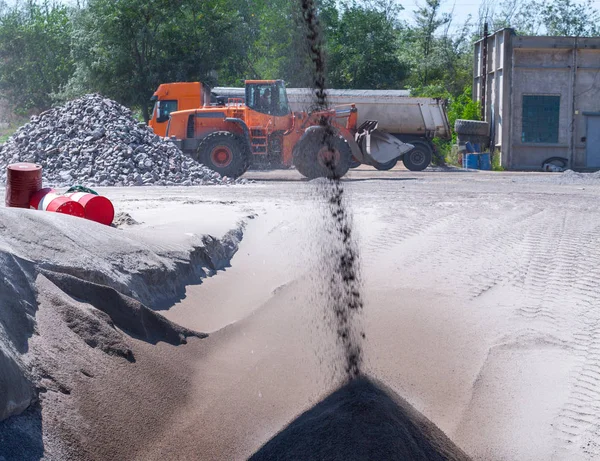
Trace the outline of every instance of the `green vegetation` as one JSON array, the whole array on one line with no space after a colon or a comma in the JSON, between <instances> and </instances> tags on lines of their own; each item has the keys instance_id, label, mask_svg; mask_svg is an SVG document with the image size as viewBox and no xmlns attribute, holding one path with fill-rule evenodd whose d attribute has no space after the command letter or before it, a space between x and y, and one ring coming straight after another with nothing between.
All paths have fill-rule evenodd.
<instances>
[{"instance_id":1,"label":"green vegetation","mask_svg":"<svg viewBox=\"0 0 600 461\"><path fill-rule=\"evenodd\" d=\"M46 109L52 104L52 94L60 89L72 75L75 67L71 54L72 32L72 17L67 7L46 1L42 2L29 1L12 8L3 8L0 0L0 95L5 97L19 110L23 112L33 109Z\"/></svg>"},{"instance_id":2,"label":"green vegetation","mask_svg":"<svg viewBox=\"0 0 600 461\"><path fill-rule=\"evenodd\" d=\"M495 171L504 171L504 168L501 166L500 161L500 151L496 150L497 151L494 151L491 158L492 170Z\"/></svg>"},{"instance_id":3,"label":"green vegetation","mask_svg":"<svg viewBox=\"0 0 600 461\"><path fill-rule=\"evenodd\" d=\"M20 116L22 117L15 117L13 121L5 126L6 125L0 125L0 144L2 144L8 140L8 139L19 127L28 122L29 118Z\"/></svg>"},{"instance_id":4,"label":"green vegetation","mask_svg":"<svg viewBox=\"0 0 600 461\"><path fill-rule=\"evenodd\" d=\"M23 0L11 6L0 0L0 96L10 101L18 113L27 114L44 110L58 102L91 92L99 92L133 108L146 120L149 116L149 97L161 82L201 80L213 85L241 85L245 78L283 78L291 86L311 85L303 24L300 20L300 0L91 0L67 3L50 0ZM414 94L447 99L451 126L456 118L478 119L480 109L471 101L472 44L481 34L483 22L489 22L491 30L512 25L518 32L533 34L597 35L600 16L590 0L580 3L573 0L484 0L478 19L471 18L462 26L454 24L452 14L441 13L443 0L425 0L412 13L412 20L406 21L399 0L318 0L325 47L328 55L328 83L331 87L376 89L409 88ZM438 142L439 149L448 155L449 146Z\"/></svg>"}]
</instances>

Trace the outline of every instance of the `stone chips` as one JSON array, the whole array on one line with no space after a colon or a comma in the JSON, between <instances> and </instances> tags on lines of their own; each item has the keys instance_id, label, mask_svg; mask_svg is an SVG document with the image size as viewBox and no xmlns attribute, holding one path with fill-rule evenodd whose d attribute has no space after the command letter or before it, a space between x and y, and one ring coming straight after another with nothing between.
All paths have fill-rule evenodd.
<instances>
[{"instance_id":1,"label":"stone chips","mask_svg":"<svg viewBox=\"0 0 600 461\"><path fill-rule=\"evenodd\" d=\"M17 162L29 162L41 164L44 169L44 184L58 187L79 184L94 186L188 185L220 184L231 184L245 182L224 177L182 153L174 144L154 134L151 128L133 118L131 110L111 100L96 94L90 94L32 117L29 123L20 128L4 145L0 145L0 178L4 184L6 177L6 165Z\"/></svg>"}]
</instances>

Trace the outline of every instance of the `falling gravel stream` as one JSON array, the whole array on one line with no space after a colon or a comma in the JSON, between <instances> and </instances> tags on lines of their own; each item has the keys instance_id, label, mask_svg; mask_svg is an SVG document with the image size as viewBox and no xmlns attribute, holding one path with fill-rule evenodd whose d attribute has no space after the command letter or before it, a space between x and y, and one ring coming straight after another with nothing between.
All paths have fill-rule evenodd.
<instances>
[{"instance_id":1,"label":"falling gravel stream","mask_svg":"<svg viewBox=\"0 0 600 461\"><path fill-rule=\"evenodd\" d=\"M320 267L322 273L330 274L328 279L324 297L327 305L327 321L332 324L343 359L343 368L347 379L351 380L360 375L362 359L362 341L365 335L361 328L357 316L364 307L361 293L360 270L358 249L353 236L352 221L344 191L344 185L334 172L335 168L332 160L328 166L331 172L331 179L318 183L319 194L328 204L325 216L325 232L321 233L323 251ZM306 36L306 43L312 65L312 76L316 110L329 110L326 88L326 78L325 57L321 32L314 0L300 0ZM336 134L330 117L322 116L319 121L323 129L322 145L333 151Z\"/></svg>"}]
</instances>

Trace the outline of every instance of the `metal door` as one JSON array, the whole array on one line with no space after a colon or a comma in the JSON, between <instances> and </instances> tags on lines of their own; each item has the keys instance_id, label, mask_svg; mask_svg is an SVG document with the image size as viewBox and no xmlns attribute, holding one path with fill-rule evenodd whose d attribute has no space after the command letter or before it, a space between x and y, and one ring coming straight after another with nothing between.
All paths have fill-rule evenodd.
<instances>
[{"instance_id":1,"label":"metal door","mask_svg":"<svg viewBox=\"0 0 600 461\"><path fill-rule=\"evenodd\" d=\"M586 148L586 166L591 168L596 167L600 167L600 116L587 116Z\"/></svg>"}]
</instances>

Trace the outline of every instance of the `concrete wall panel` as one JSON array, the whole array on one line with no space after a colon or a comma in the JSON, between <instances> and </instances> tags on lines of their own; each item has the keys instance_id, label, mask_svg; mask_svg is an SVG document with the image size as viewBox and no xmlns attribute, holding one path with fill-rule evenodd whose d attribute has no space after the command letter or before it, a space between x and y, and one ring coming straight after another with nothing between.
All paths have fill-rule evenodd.
<instances>
[{"instance_id":1,"label":"concrete wall panel","mask_svg":"<svg viewBox=\"0 0 600 461\"><path fill-rule=\"evenodd\" d=\"M530 50L516 49L514 55L514 63L515 67L549 67L553 68L558 67L562 67L569 68L572 64L572 54L571 50Z\"/></svg>"},{"instance_id":2,"label":"concrete wall panel","mask_svg":"<svg viewBox=\"0 0 600 461\"><path fill-rule=\"evenodd\" d=\"M570 111L569 102L571 74L565 71L555 72L550 73L545 70L535 70L515 69L513 80L513 121L512 142L513 146L521 143L522 131L522 99L523 95L560 95L559 132L559 144L568 144L569 140L568 128L570 124Z\"/></svg>"}]
</instances>

